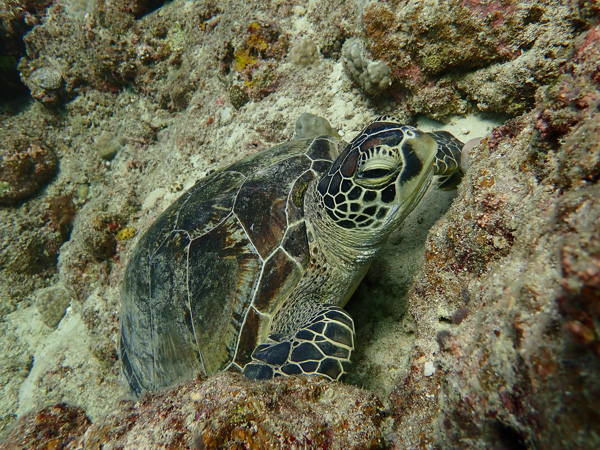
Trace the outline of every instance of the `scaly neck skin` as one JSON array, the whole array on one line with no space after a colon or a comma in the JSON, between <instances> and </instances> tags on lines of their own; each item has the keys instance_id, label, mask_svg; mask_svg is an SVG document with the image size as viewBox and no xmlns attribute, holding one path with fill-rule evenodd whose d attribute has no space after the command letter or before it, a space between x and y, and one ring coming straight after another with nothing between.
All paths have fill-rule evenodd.
<instances>
[{"instance_id":1,"label":"scaly neck skin","mask_svg":"<svg viewBox=\"0 0 600 450\"><path fill-rule=\"evenodd\" d=\"M351 296L366 273L374 256L386 240L389 232L384 234L372 231L347 230L337 226L327 214L319 202L316 190L316 183L312 183L308 188L304 198L304 207L311 258L307 271L273 317L270 333L281 334L289 334L294 332L318 314L324 303L343 307Z\"/></svg>"},{"instance_id":2,"label":"scaly neck skin","mask_svg":"<svg viewBox=\"0 0 600 450\"><path fill-rule=\"evenodd\" d=\"M391 230L383 229L376 230L370 229L346 229L337 225L324 209L324 205L320 203L319 195L316 189L317 182L309 186L305 195L304 207L308 228L313 233L314 244L324 253L324 257L331 263L338 265L342 269L352 272L366 270L377 252L385 242Z\"/></svg>"}]
</instances>

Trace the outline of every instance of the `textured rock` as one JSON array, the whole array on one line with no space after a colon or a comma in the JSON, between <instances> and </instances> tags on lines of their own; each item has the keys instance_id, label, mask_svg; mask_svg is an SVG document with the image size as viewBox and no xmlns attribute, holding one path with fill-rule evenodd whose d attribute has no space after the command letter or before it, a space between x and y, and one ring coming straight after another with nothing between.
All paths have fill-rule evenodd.
<instances>
[{"instance_id":1,"label":"textured rock","mask_svg":"<svg viewBox=\"0 0 600 450\"><path fill-rule=\"evenodd\" d=\"M118 89L136 83L136 78L146 72L150 63L166 59L169 55L168 51L157 42L136 45L140 40L140 30L133 26L136 18L142 16L161 4L162 0L130 0L118 2L99 0L95 2L56 2L48 8L47 14L57 20L49 20L33 29L24 39L27 54L19 63L18 67L23 81L31 89L33 97L43 102L53 102L70 99L76 95L81 85L87 85L102 90ZM70 3L66 9L64 3ZM62 36L58 41L55 36Z\"/></svg>"},{"instance_id":2,"label":"textured rock","mask_svg":"<svg viewBox=\"0 0 600 450\"><path fill-rule=\"evenodd\" d=\"M432 230L427 246L427 261L412 290L410 309L416 320L417 336L410 377L396 389L392 399L399 429L396 445L410 448L418 443L437 442L451 447L492 448L597 448L599 444L600 372L599 332L600 270L600 148L600 124L597 62L600 50L600 30L595 27L575 40L572 58L553 85L538 92L535 110L498 128L474 150L470 168L447 217ZM427 362L433 362L437 370L430 379L422 375ZM405 421L420 425L411 431L401 426Z\"/></svg>"},{"instance_id":3,"label":"textured rock","mask_svg":"<svg viewBox=\"0 0 600 450\"><path fill-rule=\"evenodd\" d=\"M20 58L25 55L25 46L23 40L24 35L34 26L39 24L44 16L47 8L54 0L5 0L0 3L0 53L2 60L0 66L0 82L3 86L0 95L1 100L12 100L18 96L27 94L27 88L22 84L17 67Z\"/></svg>"},{"instance_id":4,"label":"textured rock","mask_svg":"<svg viewBox=\"0 0 600 450\"><path fill-rule=\"evenodd\" d=\"M23 344L22 340L9 331L11 327L4 322L0 326L0 331L3 337L3 344L7 349L0 354L0 384L2 387L2 403L0 403L0 434L3 434L7 426L15 420L16 416L15 412L18 406L18 400L19 390L22 384L29 374L33 363L33 356L29 350Z\"/></svg>"},{"instance_id":5,"label":"textured rock","mask_svg":"<svg viewBox=\"0 0 600 450\"><path fill-rule=\"evenodd\" d=\"M453 0L434 6L426 2L368 2L362 16L366 45L376 59L385 62L391 70L392 94L403 101L398 107L397 116L405 109L412 114L421 113L437 120L443 120L452 115L465 113L470 110L489 111L514 115L521 114L533 106L536 89L550 82L568 56L568 44L578 26L572 21L573 9L563 3L462 0Z\"/></svg>"},{"instance_id":6,"label":"textured rock","mask_svg":"<svg viewBox=\"0 0 600 450\"><path fill-rule=\"evenodd\" d=\"M81 409L62 403L46 407L38 411L30 413L23 417L5 437L0 444L0 449L49 449L66 448L90 426L90 421Z\"/></svg>"},{"instance_id":7,"label":"textured rock","mask_svg":"<svg viewBox=\"0 0 600 450\"><path fill-rule=\"evenodd\" d=\"M116 407L114 413L86 428L86 423L75 422L69 431L52 431L51 437L58 446L70 443L68 448L121 448L125 449L148 448L286 448L290 447L343 449L354 448L376 448L384 445L380 429L385 416L382 405L374 394L341 384L306 378L298 379L279 379L272 382L256 383L237 375L222 373L204 382L192 381L163 392L144 395L137 403L125 401ZM30 442L30 436L42 429L49 430L52 426L42 419L49 409L53 414L59 413L57 419L60 425L73 415L80 417L80 412L59 405L23 417L3 443L8 447L11 443ZM71 443L76 432L80 437Z\"/></svg>"},{"instance_id":8,"label":"textured rock","mask_svg":"<svg viewBox=\"0 0 600 450\"><path fill-rule=\"evenodd\" d=\"M27 306L34 297L29 295L36 289L46 287L56 281L51 279L57 272L57 260L63 243L69 239L77 209L68 194L64 196L38 197L29 200L19 207L0 208L0 290L2 297L0 304L0 316L12 311L18 303Z\"/></svg>"},{"instance_id":9,"label":"textured rock","mask_svg":"<svg viewBox=\"0 0 600 450\"><path fill-rule=\"evenodd\" d=\"M8 133L3 133L2 140L2 146L0 150L0 204L14 204L35 194L54 176L58 168L58 160L54 151L45 144L42 140L23 135Z\"/></svg>"}]
</instances>

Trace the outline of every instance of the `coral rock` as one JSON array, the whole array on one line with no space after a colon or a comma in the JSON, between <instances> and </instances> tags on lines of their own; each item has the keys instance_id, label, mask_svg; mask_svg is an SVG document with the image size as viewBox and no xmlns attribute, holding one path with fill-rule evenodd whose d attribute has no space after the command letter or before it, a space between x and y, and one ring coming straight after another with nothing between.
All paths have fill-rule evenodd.
<instances>
[{"instance_id":1,"label":"coral rock","mask_svg":"<svg viewBox=\"0 0 600 450\"><path fill-rule=\"evenodd\" d=\"M599 336L600 304L600 155L598 148L600 136L597 80L600 33L597 27L582 34L573 44L572 63L565 65L555 84L541 90L534 110L497 128L472 151L471 165L459 189L459 195L448 215L431 230L425 266L411 290L410 309L416 320L417 334L411 375L392 396L392 413L397 417L398 435L394 443L401 448L413 448L433 440L449 448L598 448L600 432L600 340ZM433 359L440 369L428 379L420 375L423 365ZM439 308L455 312L451 321L442 324L435 311ZM407 422L420 424L412 430L402 425Z\"/></svg>"},{"instance_id":2,"label":"coral rock","mask_svg":"<svg viewBox=\"0 0 600 450\"><path fill-rule=\"evenodd\" d=\"M466 0L451 0L441 3L384 1L368 2L364 7L362 18L365 46L372 54L375 60L383 61L391 70L392 94L406 99L406 108L413 114L436 114L435 120L443 120L454 114L465 114L468 105L480 110L518 115L534 106L536 89L551 82L568 56L567 46L576 28L572 15L580 7L559 2L521 2ZM586 7L588 16L594 8ZM439 97L431 104L431 97Z\"/></svg>"},{"instance_id":3,"label":"coral rock","mask_svg":"<svg viewBox=\"0 0 600 450\"><path fill-rule=\"evenodd\" d=\"M54 175L58 168L58 160L56 154L42 142L37 139L33 139L23 135L2 136L3 145L0 149L0 204L13 204L32 196L38 192Z\"/></svg>"}]
</instances>

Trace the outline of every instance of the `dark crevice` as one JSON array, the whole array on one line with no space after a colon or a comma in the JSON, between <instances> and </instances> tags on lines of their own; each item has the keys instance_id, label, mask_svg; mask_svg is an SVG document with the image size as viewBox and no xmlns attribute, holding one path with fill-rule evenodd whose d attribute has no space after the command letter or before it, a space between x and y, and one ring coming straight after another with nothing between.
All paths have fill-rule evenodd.
<instances>
[{"instance_id":1,"label":"dark crevice","mask_svg":"<svg viewBox=\"0 0 600 450\"><path fill-rule=\"evenodd\" d=\"M133 11L135 19L139 19L146 15L151 13L155 11L161 7L166 3L166 0L145 0L147 1L135 2L133 5Z\"/></svg>"},{"instance_id":2,"label":"dark crevice","mask_svg":"<svg viewBox=\"0 0 600 450\"><path fill-rule=\"evenodd\" d=\"M0 26L0 87L0 102L5 103L29 97L29 90L21 80L18 68L19 59L26 55L26 48L23 38L36 24L41 22L46 13L47 8L51 5L52 0L25 0L16 5L6 5Z\"/></svg>"},{"instance_id":3,"label":"dark crevice","mask_svg":"<svg viewBox=\"0 0 600 450\"><path fill-rule=\"evenodd\" d=\"M29 97L29 90L21 80L19 72L17 68L19 57L13 56L0 55L0 84L2 85L2 89L0 89L0 102L3 103L10 102L21 99L25 99Z\"/></svg>"},{"instance_id":4,"label":"dark crevice","mask_svg":"<svg viewBox=\"0 0 600 450\"><path fill-rule=\"evenodd\" d=\"M498 448L504 450L526 450L529 448L526 443L521 433L514 428L506 424L501 422L497 422L494 427L497 435L499 444Z\"/></svg>"}]
</instances>

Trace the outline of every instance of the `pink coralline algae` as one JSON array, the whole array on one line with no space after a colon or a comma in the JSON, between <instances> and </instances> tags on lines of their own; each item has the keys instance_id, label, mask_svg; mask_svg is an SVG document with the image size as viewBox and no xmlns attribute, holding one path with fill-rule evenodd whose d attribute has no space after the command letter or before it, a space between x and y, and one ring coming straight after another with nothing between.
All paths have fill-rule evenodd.
<instances>
[{"instance_id":1,"label":"pink coralline algae","mask_svg":"<svg viewBox=\"0 0 600 450\"><path fill-rule=\"evenodd\" d=\"M501 1L479 0L462 0L462 6L475 14L482 20L489 21L492 27L499 27L505 24L508 19L514 12L516 8L514 1Z\"/></svg>"}]
</instances>

